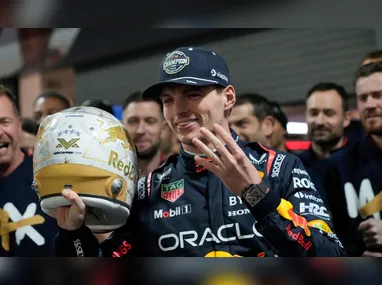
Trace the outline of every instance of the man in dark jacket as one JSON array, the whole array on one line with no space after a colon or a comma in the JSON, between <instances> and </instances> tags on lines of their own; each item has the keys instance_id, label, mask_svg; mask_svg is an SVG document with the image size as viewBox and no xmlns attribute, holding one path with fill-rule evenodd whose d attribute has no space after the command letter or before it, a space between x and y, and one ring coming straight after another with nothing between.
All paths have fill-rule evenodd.
<instances>
[{"instance_id":1,"label":"man in dark jacket","mask_svg":"<svg viewBox=\"0 0 382 285\"><path fill-rule=\"evenodd\" d=\"M160 82L143 91L142 97L159 97L163 104L165 118L170 127L177 135L182 145L180 155L170 157L164 165L139 180L134 204L127 224L99 245L88 228L84 225L85 205L75 192L64 189L62 194L73 206L57 210L58 224L61 228L56 240L56 251L59 256L97 256L101 251L103 256L208 256L340 256L344 254L341 243L336 237L328 214L323 202L297 156L265 148L257 143L241 143L234 132L229 130L228 117L236 97L234 88L230 83L228 68L224 59L214 52L195 47L183 47L169 53L161 64Z\"/></svg>"},{"instance_id":2,"label":"man in dark jacket","mask_svg":"<svg viewBox=\"0 0 382 285\"><path fill-rule=\"evenodd\" d=\"M325 180L327 187L328 199L336 229L347 250L348 254L352 256L382 256L382 223L381 219L382 203L381 195L382 183L382 70L382 62L375 62L360 67L357 72L355 86L358 108L363 126L367 134L350 147L343 148L333 154L327 168L328 176Z\"/></svg>"}]
</instances>

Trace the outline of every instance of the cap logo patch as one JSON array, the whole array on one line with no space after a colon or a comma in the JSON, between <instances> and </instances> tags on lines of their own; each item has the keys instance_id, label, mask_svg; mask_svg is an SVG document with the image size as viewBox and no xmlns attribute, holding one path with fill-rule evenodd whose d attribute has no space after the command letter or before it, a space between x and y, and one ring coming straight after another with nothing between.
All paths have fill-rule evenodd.
<instances>
[{"instance_id":1,"label":"cap logo patch","mask_svg":"<svg viewBox=\"0 0 382 285\"><path fill-rule=\"evenodd\" d=\"M168 74L174 74L180 72L183 68L189 64L190 60L190 58L180 51L172 51L166 58L163 64L163 70Z\"/></svg>"}]
</instances>

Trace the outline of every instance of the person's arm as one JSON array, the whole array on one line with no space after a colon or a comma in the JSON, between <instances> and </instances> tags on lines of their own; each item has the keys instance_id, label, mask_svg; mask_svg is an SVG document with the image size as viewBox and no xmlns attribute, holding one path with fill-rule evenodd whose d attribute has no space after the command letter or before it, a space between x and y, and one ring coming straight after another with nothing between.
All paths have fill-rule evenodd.
<instances>
[{"instance_id":1,"label":"person's arm","mask_svg":"<svg viewBox=\"0 0 382 285\"><path fill-rule=\"evenodd\" d=\"M68 231L60 228L59 232L55 238L55 251L57 256L64 257L117 257L130 256L133 254L132 237L127 229L130 226L128 221L125 226L116 230L107 237L105 237L100 240L94 235L88 227L84 226L77 230L73 231Z\"/></svg>"},{"instance_id":2,"label":"person's arm","mask_svg":"<svg viewBox=\"0 0 382 285\"><path fill-rule=\"evenodd\" d=\"M269 178L272 185L266 185L267 181L262 179L258 171L240 147L226 130L218 124L214 124L215 134L204 128L199 129L201 133L208 140L216 151L214 151L197 138L194 138L192 142L196 146L211 159L213 163L208 162L197 155L194 160L210 171L216 174L233 193L241 197L249 207L252 213L258 222L256 227L278 252L281 256L344 256L344 251L340 242L334 233L330 218L319 194L314 187L301 162L296 156L289 154L278 154L273 151L272 156L276 155L274 161L270 160Z\"/></svg>"},{"instance_id":3,"label":"person's arm","mask_svg":"<svg viewBox=\"0 0 382 285\"><path fill-rule=\"evenodd\" d=\"M270 190L262 201L250 210L258 222L257 228L279 253L282 256L344 256L345 253L341 243L334 232L333 226L330 217L323 201L316 189L299 158L288 154L283 161L279 174L280 178L278 182L271 183Z\"/></svg>"},{"instance_id":4,"label":"person's arm","mask_svg":"<svg viewBox=\"0 0 382 285\"><path fill-rule=\"evenodd\" d=\"M62 257L95 257L99 256L99 244L97 238L94 236L89 228L85 226L83 226L76 230L70 231L59 227L59 232L56 236L54 241L55 245L55 251L57 256Z\"/></svg>"},{"instance_id":5,"label":"person's arm","mask_svg":"<svg viewBox=\"0 0 382 285\"><path fill-rule=\"evenodd\" d=\"M64 257L95 257L99 256L108 257L119 257L132 254L132 236L128 230L134 220L133 215L134 211L132 211L130 216L124 226L116 230L111 234L93 234L90 229L84 225L85 217L85 205L78 195L73 191L65 192L63 190L63 196L73 204L69 207L64 207L57 209L55 215L57 219L57 223L59 227L59 231L54 240L55 252L57 256Z\"/></svg>"}]
</instances>

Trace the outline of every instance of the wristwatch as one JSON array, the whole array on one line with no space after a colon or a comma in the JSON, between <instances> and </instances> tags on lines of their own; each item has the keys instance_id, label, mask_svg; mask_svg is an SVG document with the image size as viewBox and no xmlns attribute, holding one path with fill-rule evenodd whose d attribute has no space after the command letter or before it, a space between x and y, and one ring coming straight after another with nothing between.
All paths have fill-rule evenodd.
<instances>
[{"instance_id":1,"label":"wristwatch","mask_svg":"<svg viewBox=\"0 0 382 285\"><path fill-rule=\"evenodd\" d=\"M252 184L247 187L246 188L241 195L244 200L245 201L250 205L248 206L254 207L264 198L269 190L269 187L267 183L263 180L258 184Z\"/></svg>"}]
</instances>

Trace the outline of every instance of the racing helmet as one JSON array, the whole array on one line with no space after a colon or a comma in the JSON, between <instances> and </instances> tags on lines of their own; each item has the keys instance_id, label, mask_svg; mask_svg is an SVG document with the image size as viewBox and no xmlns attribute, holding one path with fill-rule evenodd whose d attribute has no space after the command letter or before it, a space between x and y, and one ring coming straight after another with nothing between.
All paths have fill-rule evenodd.
<instances>
[{"instance_id":1,"label":"racing helmet","mask_svg":"<svg viewBox=\"0 0 382 285\"><path fill-rule=\"evenodd\" d=\"M129 215L135 193L138 178L137 157L136 148L123 125L112 115L105 111L94 107L81 106L69 108L45 118L40 125L36 139L33 161L34 179L32 186L36 191L39 197L42 210L47 214L53 217L53 212L56 208L71 205L61 194L63 188L68 186L79 195L86 205L85 225L89 227L95 234L114 230L124 225Z\"/></svg>"}]
</instances>

